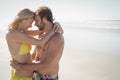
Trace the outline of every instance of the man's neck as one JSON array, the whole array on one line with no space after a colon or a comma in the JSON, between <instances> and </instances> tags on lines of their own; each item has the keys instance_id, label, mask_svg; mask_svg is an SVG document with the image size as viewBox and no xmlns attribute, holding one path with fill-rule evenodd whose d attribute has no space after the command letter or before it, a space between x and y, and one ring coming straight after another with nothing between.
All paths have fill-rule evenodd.
<instances>
[{"instance_id":1,"label":"man's neck","mask_svg":"<svg viewBox=\"0 0 120 80\"><path fill-rule=\"evenodd\" d=\"M49 22L46 24L47 30L47 32L50 32L53 28L53 23Z\"/></svg>"}]
</instances>

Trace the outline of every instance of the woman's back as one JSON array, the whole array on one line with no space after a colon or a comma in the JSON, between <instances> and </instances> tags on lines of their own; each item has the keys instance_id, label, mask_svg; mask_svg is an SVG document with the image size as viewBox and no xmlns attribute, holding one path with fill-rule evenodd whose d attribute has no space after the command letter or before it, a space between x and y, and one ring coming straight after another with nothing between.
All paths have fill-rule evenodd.
<instances>
[{"instance_id":1,"label":"woman's back","mask_svg":"<svg viewBox=\"0 0 120 80\"><path fill-rule=\"evenodd\" d=\"M17 32L8 32L6 36L7 44L8 42L8 47L10 51L11 55L12 58L17 61L22 63L26 63L26 59L27 60L29 60L24 57L28 55L29 57L30 53L29 53L31 49L31 46L18 41L13 37L17 37L18 36L13 35L15 36L12 35L16 33ZM28 56L27 58L29 58ZM28 62L29 61L27 61L27 62Z\"/></svg>"},{"instance_id":2,"label":"woman's back","mask_svg":"<svg viewBox=\"0 0 120 80\"><path fill-rule=\"evenodd\" d=\"M15 32L9 32L8 32L6 36L6 38L9 50L10 50L11 58L19 63L27 63L25 64L30 63L32 63L30 52L30 48L31 49L30 47L31 46L23 43L21 43L14 39L16 38L13 38L17 36L13 36L13 33L15 34ZM31 77L32 76L32 72L28 71L20 70L16 70L15 73L20 76L27 77Z\"/></svg>"}]
</instances>

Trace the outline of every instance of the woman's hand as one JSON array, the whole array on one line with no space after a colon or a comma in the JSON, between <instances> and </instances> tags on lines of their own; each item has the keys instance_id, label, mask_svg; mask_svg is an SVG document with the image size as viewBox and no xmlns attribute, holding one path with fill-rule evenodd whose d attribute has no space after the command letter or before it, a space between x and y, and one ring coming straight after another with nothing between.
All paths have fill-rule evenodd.
<instances>
[{"instance_id":1,"label":"woman's hand","mask_svg":"<svg viewBox=\"0 0 120 80\"><path fill-rule=\"evenodd\" d=\"M54 28L56 28L55 32L58 33L64 34L62 33L64 32L61 26L58 22L55 22L54 24Z\"/></svg>"},{"instance_id":2,"label":"woman's hand","mask_svg":"<svg viewBox=\"0 0 120 80\"><path fill-rule=\"evenodd\" d=\"M37 49L35 59L37 61L41 61L41 54L43 51L43 49L41 47L37 46L36 49Z\"/></svg>"}]
</instances>

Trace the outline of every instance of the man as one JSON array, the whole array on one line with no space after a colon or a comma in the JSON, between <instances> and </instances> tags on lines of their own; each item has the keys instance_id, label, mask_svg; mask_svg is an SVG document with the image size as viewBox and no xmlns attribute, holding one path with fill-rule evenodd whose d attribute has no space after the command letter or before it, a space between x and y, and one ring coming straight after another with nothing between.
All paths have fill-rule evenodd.
<instances>
[{"instance_id":1,"label":"man","mask_svg":"<svg viewBox=\"0 0 120 80\"><path fill-rule=\"evenodd\" d=\"M25 64L17 64L13 62L13 64L10 64L15 68L25 70L31 70L35 73L33 74L34 78L35 78L39 77L40 79L41 80L58 80L59 64L59 62L61 58L63 52L64 44L64 39L62 35L63 34L57 33L55 33L51 38L45 45L43 48L39 48L38 46L37 51L37 61L41 61L39 63ZM53 19L51 10L47 7L43 6L44 7L41 7L37 10L35 14L36 14L35 19L36 23L34 24L41 30L43 30L44 29L47 34L52 29L54 24L53 23ZM36 80L38 79L33 79Z\"/></svg>"}]
</instances>

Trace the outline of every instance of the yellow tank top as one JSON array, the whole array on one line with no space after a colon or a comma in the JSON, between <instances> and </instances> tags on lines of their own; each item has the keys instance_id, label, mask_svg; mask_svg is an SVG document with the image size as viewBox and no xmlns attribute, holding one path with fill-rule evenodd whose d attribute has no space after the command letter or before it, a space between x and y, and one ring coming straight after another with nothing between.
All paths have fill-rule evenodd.
<instances>
[{"instance_id":1,"label":"yellow tank top","mask_svg":"<svg viewBox=\"0 0 120 80\"><path fill-rule=\"evenodd\" d=\"M21 44L18 54L19 55L12 56L13 60L14 59L17 57L15 56L27 54L30 52L31 48L31 46L27 44Z\"/></svg>"}]
</instances>

